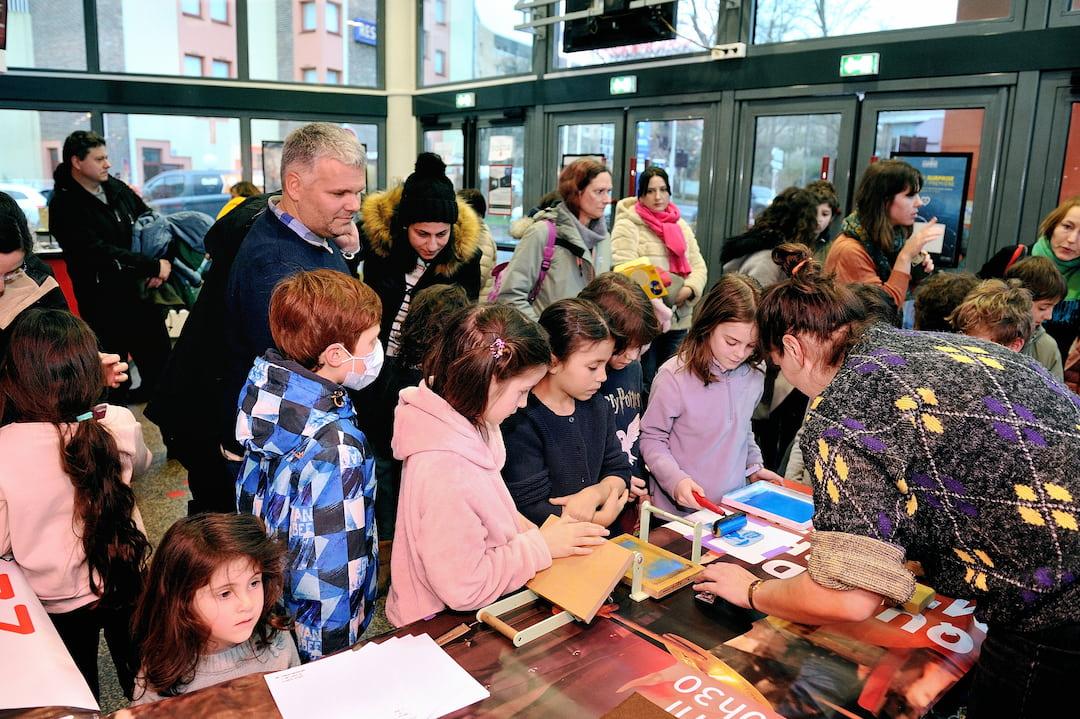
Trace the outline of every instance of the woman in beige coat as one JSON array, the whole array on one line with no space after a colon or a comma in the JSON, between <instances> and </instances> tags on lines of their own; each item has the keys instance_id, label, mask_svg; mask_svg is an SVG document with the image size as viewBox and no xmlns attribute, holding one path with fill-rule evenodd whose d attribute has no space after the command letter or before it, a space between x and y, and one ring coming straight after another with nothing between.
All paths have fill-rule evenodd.
<instances>
[{"instance_id":1,"label":"woman in beige coat","mask_svg":"<svg viewBox=\"0 0 1080 719\"><path fill-rule=\"evenodd\" d=\"M652 166L643 171L638 177L638 196L622 199L617 205L614 225L611 235L613 265L644 257L663 274L667 273L672 278L665 301L673 310L671 329L657 338L641 359L645 386L648 390L657 368L675 353L690 326L693 309L704 293L707 282L707 269L692 229L681 217L678 207L672 203L668 176L663 168Z\"/></svg>"}]
</instances>

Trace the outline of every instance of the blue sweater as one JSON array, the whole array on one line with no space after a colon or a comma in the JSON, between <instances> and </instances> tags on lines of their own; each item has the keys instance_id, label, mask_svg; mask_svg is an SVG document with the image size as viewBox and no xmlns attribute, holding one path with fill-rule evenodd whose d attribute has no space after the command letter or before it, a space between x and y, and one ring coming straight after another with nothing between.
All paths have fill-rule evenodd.
<instances>
[{"instance_id":1,"label":"blue sweater","mask_svg":"<svg viewBox=\"0 0 1080 719\"><path fill-rule=\"evenodd\" d=\"M550 498L571 495L609 476L618 476L629 484L630 465L618 439L613 415L606 400L598 393L586 402L576 401L574 413L569 416L557 416L533 394L529 395L527 406L506 420L502 426L507 459L502 471L503 477L519 511L540 526L549 515L560 515L562 507L550 504Z\"/></svg>"},{"instance_id":2,"label":"blue sweater","mask_svg":"<svg viewBox=\"0 0 1080 719\"><path fill-rule=\"evenodd\" d=\"M281 279L305 270L328 269L349 273L348 267L337 246L330 241L326 247L318 247L304 240L279 220L268 208L254 223L238 251L230 272L225 294L225 360L223 381L222 416L235 416L238 397L254 361L274 346L269 326L269 304L273 289Z\"/></svg>"}]
</instances>

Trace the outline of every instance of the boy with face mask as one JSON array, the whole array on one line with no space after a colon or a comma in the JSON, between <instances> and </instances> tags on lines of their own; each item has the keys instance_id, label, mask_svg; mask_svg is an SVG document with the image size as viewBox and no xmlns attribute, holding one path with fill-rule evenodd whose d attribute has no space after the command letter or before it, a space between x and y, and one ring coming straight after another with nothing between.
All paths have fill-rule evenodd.
<instances>
[{"instance_id":1,"label":"boy with face mask","mask_svg":"<svg viewBox=\"0 0 1080 719\"><path fill-rule=\"evenodd\" d=\"M357 279L331 269L295 273L277 284L270 299L269 322L275 347L256 360L241 394L236 429L237 440L246 451L237 486L237 510L262 517L269 533L287 546L283 601L287 612L296 618L295 634L301 658L306 662L349 647L357 641L371 619L376 594L377 560L374 459L366 437L356 425L356 414L346 389L359 390L374 382L382 366L383 350L378 338L382 305L375 291Z\"/></svg>"}]
</instances>

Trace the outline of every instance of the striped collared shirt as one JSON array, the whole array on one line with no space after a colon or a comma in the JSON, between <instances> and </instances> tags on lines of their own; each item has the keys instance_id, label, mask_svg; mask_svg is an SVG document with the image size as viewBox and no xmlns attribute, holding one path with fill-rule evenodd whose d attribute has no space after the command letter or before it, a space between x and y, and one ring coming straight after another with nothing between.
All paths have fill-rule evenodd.
<instances>
[{"instance_id":1,"label":"striped collared shirt","mask_svg":"<svg viewBox=\"0 0 1080 719\"><path fill-rule=\"evenodd\" d=\"M280 195L271 197L268 201L268 205L277 218L297 235L306 242L314 246L323 248L333 254L333 250L329 243L326 239L319 236L308 228L297 218L280 208L279 204L281 199Z\"/></svg>"}]
</instances>

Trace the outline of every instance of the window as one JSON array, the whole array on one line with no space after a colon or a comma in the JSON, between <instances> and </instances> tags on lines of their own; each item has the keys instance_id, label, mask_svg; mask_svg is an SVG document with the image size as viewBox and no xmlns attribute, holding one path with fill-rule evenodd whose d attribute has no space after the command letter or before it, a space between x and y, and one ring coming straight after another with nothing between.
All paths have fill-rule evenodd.
<instances>
[{"instance_id":1,"label":"window","mask_svg":"<svg viewBox=\"0 0 1080 719\"><path fill-rule=\"evenodd\" d=\"M182 74L186 76L197 77L204 75L202 70L203 57L196 55L185 54L183 58L183 70Z\"/></svg>"},{"instance_id":2,"label":"window","mask_svg":"<svg viewBox=\"0 0 1080 719\"><path fill-rule=\"evenodd\" d=\"M220 78L227 78L231 77L231 63L224 60L214 59L211 64L211 77Z\"/></svg>"},{"instance_id":3,"label":"window","mask_svg":"<svg viewBox=\"0 0 1080 719\"><path fill-rule=\"evenodd\" d=\"M183 14L197 17L201 17L201 0L181 0L181 10Z\"/></svg>"},{"instance_id":4,"label":"window","mask_svg":"<svg viewBox=\"0 0 1080 719\"><path fill-rule=\"evenodd\" d=\"M263 142L283 141L289 132L304 125L307 121L264 119L252 119L251 124L251 146L253 175L252 182L265 191L275 191L280 189L280 181L275 161L280 158L280 149L276 158L267 155L267 166L264 171ZM373 124L341 124L340 126L352 131L366 148L367 158L367 186L370 191L381 185L378 175L378 126ZM267 172L271 177L266 177Z\"/></svg>"},{"instance_id":5,"label":"window","mask_svg":"<svg viewBox=\"0 0 1080 719\"><path fill-rule=\"evenodd\" d=\"M242 178L239 121L234 118L105 113L104 126L114 173L143 193L151 206L164 214L185 210L199 211L215 216L230 197L225 189Z\"/></svg>"},{"instance_id":6,"label":"window","mask_svg":"<svg viewBox=\"0 0 1080 719\"><path fill-rule=\"evenodd\" d=\"M325 80L326 84L332 84L341 85L341 71L333 69L326 69L326 78Z\"/></svg>"},{"instance_id":7,"label":"window","mask_svg":"<svg viewBox=\"0 0 1080 719\"><path fill-rule=\"evenodd\" d=\"M47 229L47 213L41 211L48 205L42 192L53 188L53 171L60 161L59 149L68 135L77 130L91 130L90 112L41 112L37 111L0 109L0 136L4 137L3 172L0 182L0 191L6 192L15 199L32 229Z\"/></svg>"},{"instance_id":8,"label":"window","mask_svg":"<svg viewBox=\"0 0 1080 719\"><path fill-rule=\"evenodd\" d=\"M820 114L764 115L756 118L755 127L752 178L747 219L751 224L755 217L770 204L776 195L789 186L803 186L819 178L824 158L830 158L830 168L840 152L840 130L842 118L841 114L826 113Z\"/></svg>"},{"instance_id":9,"label":"window","mask_svg":"<svg viewBox=\"0 0 1080 719\"><path fill-rule=\"evenodd\" d=\"M355 87L376 87L379 81L378 66L382 43L377 33L380 8L385 4L377 0L363 0L335 1L339 34L314 32L332 11L313 1L249 0L246 4L248 66L251 79L295 83L299 81L317 83L319 79L304 80L303 69L333 67L339 71L340 84ZM231 60L235 59L215 51L214 56ZM355 20L356 24L347 24L348 19Z\"/></svg>"},{"instance_id":10,"label":"window","mask_svg":"<svg viewBox=\"0 0 1080 719\"><path fill-rule=\"evenodd\" d=\"M222 23L229 24L229 6L227 0L210 0L209 7L209 12L211 20Z\"/></svg>"},{"instance_id":11,"label":"window","mask_svg":"<svg viewBox=\"0 0 1080 719\"><path fill-rule=\"evenodd\" d=\"M317 28L317 15L315 2L312 1L300 2L301 16L301 32L314 32Z\"/></svg>"},{"instance_id":12,"label":"window","mask_svg":"<svg viewBox=\"0 0 1080 719\"><path fill-rule=\"evenodd\" d=\"M716 30L721 6L726 4L718 0L678 0L676 26L677 36L673 39L627 45L617 47L568 53L563 52L563 23L556 24L555 45L555 65L564 68L642 60L652 58L703 53L716 42ZM789 4L802 4L805 0L785 0Z\"/></svg>"},{"instance_id":13,"label":"window","mask_svg":"<svg viewBox=\"0 0 1080 719\"><path fill-rule=\"evenodd\" d=\"M896 3L891 0L759 0L756 6L753 40L755 44L782 42L923 27L938 26L1008 17L1011 10L1011 0L978 1L964 0L927 0L909 3L903 12L898 12Z\"/></svg>"},{"instance_id":14,"label":"window","mask_svg":"<svg viewBox=\"0 0 1080 719\"><path fill-rule=\"evenodd\" d=\"M423 62L420 68L420 85L428 85L524 74L532 72L533 48L533 34L514 30L514 25L523 21L523 13L512 10L513 3L493 2L489 0L455 0L452 4L446 0L424 0L417 41L422 47Z\"/></svg>"},{"instance_id":15,"label":"window","mask_svg":"<svg viewBox=\"0 0 1080 719\"><path fill-rule=\"evenodd\" d=\"M329 33L339 35L341 34L341 5L334 2L327 2L325 11L326 31Z\"/></svg>"},{"instance_id":16,"label":"window","mask_svg":"<svg viewBox=\"0 0 1080 719\"><path fill-rule=\"evenodd\" d=\"M50 3L44 11L39 5L31 23L31 2L7 2L6 48L6 63L13 68L24 68L86 70L85 26L82 0L58 0Z\"/></svg>"},{"instance_id":17,"label":"window","mask_svg":"<svg viewBox=\"0 0 1080 719\"><path fill-rule=\"evenodd\" d=\"M318 84L318 73L317 68L308 67L301 69L301 78L302 82L312 84Z\"/></svg>"},{"instance_id":18,"label":"window","mask_svg":"<svg viewBox=\"0 0 1080 719\"><path fill-rule=\"evenodd\" d=\"M163 15L164 2L133 2L113 0L96 1L100 68L105 73L132 73L167 76L205 76L211 73L210 58L214 57L235 65L237 58L237 40L234 27L208 22L207 0L190 4L191 9L202 6L202 16L189 15L184 9L185 5L171 5L171 15ZM195 62L188 57L199 59L197 71Z\"/></svg>"}]
</instances>

